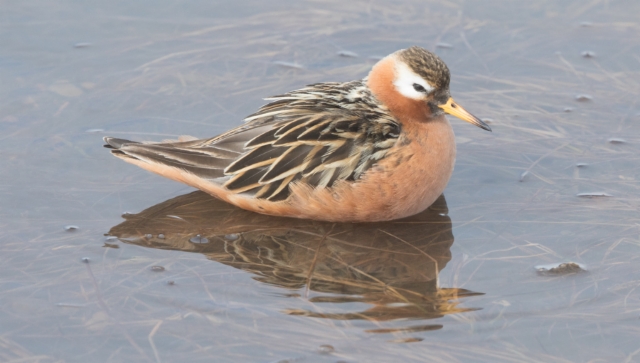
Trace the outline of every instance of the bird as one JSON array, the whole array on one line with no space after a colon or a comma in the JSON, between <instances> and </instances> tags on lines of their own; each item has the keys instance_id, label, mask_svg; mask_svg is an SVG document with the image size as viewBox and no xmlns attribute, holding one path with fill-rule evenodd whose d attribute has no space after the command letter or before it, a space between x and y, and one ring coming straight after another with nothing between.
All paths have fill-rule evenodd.
<instances>
[{"instance_id":1,"label":"bird","mask_svg":"<svg viewBox=\"0 0 640 363\"><path fill-rule=\"evenodd\" d=\"M264 99L269 102L244 119L245 123L213 138L158 142L140 142L105 136L105 145L114 156L149 171L196 188L243 209L263 214L335 222L373 222L399 219L424 211L442 194L452 174L456 155L454 132L445 114L450 114L490 132L487 124L461 107L449 94L450 72L445 62L435 54L419 46L413 46L392 53L377 62L364 79L354 81L318 83Z\"/></svg>"}]
</instances>

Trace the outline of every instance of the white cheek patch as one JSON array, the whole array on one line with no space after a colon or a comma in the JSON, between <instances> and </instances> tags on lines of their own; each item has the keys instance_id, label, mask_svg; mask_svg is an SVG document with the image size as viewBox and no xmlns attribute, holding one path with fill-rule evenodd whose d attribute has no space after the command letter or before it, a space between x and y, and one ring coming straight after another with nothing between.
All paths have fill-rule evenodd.
<instances>
[{"instance_id":1,"label":"white cheek patch","mask_svg":"<svg viewBox=\"0 0 640 363\"><path fill-rule=\"evenodd\" d=\"M406 97L417 100L421 100L425 98L426 94L431 92L434 88L426 82L426 81L416 74L403 62L400 61L396 63L396 78L394 81L394 85L399 93ZM420 84L426 91L426 93L415 90L413 84Z\"/></svg>"}]
</instances>

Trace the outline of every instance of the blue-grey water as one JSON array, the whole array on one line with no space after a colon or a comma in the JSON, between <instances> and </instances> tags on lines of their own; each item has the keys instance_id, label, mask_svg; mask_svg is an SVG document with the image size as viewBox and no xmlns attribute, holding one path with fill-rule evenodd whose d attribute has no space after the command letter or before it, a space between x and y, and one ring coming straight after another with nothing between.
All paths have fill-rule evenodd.
<instances>
[{"instance_id":1,"label":"blue-grey water","mask_svg":"<svg viewBox=\"0 0 640 363\"><path fill-rule=\"evenodd\" d=\"M640 182L640 3L629 1L393 1L71 1L27 0L1 3L0 17L0 362L346 362L503 361L507 362L638 361L640 328ZM446 204L408 222L358 226L282 220L244 214L185 186L148 173L113 157L102 146L103 135L158 141L186 135L209 137L231 128L263 103L262 98L317 82L362 79L379 57L412 45L419 45L439 53L452 70L452 94L466 109L491 123L491 134L452 118L458 144L457 168L445 192ZM566 269L539 272L535 267L575 262Z\"/></svg>"}]
</instances>

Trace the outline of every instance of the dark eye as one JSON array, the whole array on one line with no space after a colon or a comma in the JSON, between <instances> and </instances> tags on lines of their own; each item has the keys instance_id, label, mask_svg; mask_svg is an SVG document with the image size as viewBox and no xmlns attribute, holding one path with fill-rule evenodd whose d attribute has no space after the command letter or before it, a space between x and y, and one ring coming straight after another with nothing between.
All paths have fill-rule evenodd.
<instances>
[{"instance_id":1,"label":"dark eye","mask_svg":"<svg viewBox=\"0 0 640 363\"><path fill-rule=\"evenodd\" d=\"M425 88L422 85L415 83L414 82L413 87L417 92L427 93L425 92L427 92Z\"/></svg>"}]
</instances>

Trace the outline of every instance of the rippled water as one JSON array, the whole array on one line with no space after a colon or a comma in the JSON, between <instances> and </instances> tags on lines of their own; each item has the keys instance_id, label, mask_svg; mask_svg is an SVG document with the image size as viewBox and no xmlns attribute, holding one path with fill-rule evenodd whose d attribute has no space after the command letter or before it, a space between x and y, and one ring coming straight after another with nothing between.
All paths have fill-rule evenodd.
<instances>
[{"instance_id":1,"label":"rippled water","mask_svg":"<svg viewBox=\"0 0 640 363\"><path fill-rule=\"evenodd\" d=\"M74 361L356 362L441 361L640 361L638 345L640 309L640 217L639 208L640 150L640 3L625 1L396 1L270 1L136 1L25 1L2 4L0 23L0 361L41 362ZM443 201L415 217L387 223L345 225L264 217L238 210L180 184L147 173L110 156L100 141L105 135L155 141L189 135L207 138L234 126L263 103L261 98L316 82L361 79L378 58L414 44L436 51L452 68L452 95L468 110L491 123L491 134L454 119L459 160Z\"/></svg>"}]
</instances>

